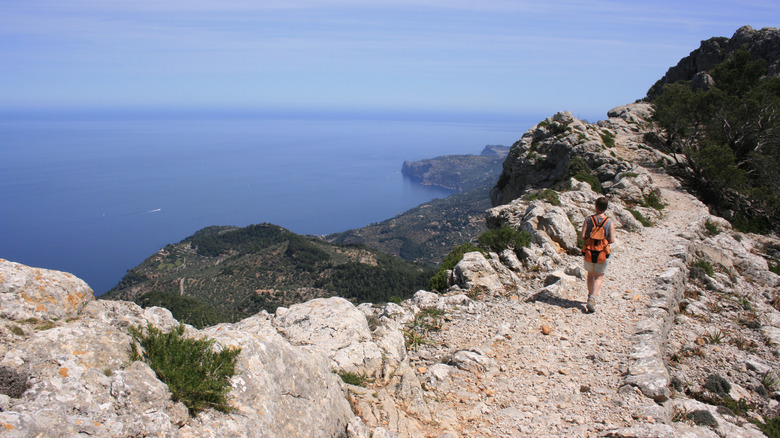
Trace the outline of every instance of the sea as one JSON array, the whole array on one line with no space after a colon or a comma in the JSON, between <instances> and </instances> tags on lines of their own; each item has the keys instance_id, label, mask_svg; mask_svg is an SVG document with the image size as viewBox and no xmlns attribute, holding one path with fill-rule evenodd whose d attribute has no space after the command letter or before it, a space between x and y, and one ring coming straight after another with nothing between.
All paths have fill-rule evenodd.
<instances>
[{"instance_id":1,"label":"sea","mask_svg":"<svg viewBox=\"0 0 780 438\"><path fill-rule=\"evenodd\" d=\"M300 234L323 235L365 226L389 218L432 199L450 196L450 192L413 183L401 175L402 162L455 154L479 154L485 145L511 145L529 128L546 116L541 114L498 119L487 117L377 117L304 115L193 115L159 114L151 116L102 113L62 114L0 118L0 258L36 267L66 271L86 280L98 296L115 286L127 271L167 244L177 243L205 226L273 223Z\"/></svg>"}]
</instances>

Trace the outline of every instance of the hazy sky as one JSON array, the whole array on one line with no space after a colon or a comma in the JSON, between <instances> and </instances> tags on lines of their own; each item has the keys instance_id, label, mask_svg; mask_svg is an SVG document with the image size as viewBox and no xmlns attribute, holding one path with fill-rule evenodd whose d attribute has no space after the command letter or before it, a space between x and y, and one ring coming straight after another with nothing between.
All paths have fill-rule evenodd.
<instances>
[{"instance_id":1,"label":"hazy sky","mask_svg":"<svg viewBox=\"0 0 780 438\"><path fill-rule=\"evenodd\" d=\"M264 108L271 109L459 111L509 113L569 110L580 116L604 115L609 108L639 99L665 71L711 36L731 36L741 25L780 27L780 2L759 0L715 1L630 1L389 0L0 0L0 107L7 109L110 107Z\"/></svg>"}]
</instances>

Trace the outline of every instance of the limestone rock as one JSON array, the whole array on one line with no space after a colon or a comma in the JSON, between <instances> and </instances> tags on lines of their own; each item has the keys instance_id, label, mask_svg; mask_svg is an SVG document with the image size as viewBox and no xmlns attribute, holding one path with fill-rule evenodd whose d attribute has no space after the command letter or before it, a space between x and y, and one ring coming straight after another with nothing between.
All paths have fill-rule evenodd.
<instances>
[{"instance_id":1,"label":"limestone rock","mask_svg":"<svg viewBox=\"0 0 780 438\"><path fill-rule=\"evenodd\" d=\"M320 352L332 360L333 368L370 375L376 375L381 371L382 359L382 351L373 340L365 315L350 302L339 297L313 299L307 302L294 305L282 313L278 312L272 323L281 334L294 345L305 346L311 350Z\"/></svg>"},{"instance_id":2,"label":"limestone rock","mask_svg":"<svg viewBox=\"0 0 780 438\"><path fill-rule=\"evenodd\" d=\"M31 267L0 259L0 316L13 320L24 320L32 318L47 320L66 318L74 316L90 301L94 299L93 291L84 281L68 273Z\"/></svg>"},{"instance_id":3,"label":"limestone rock","mask_svg":"<svg viewBox=\"0 0 780 438\"><path fill-rule=\"evenodd\" d=\"M458 351L452 355L449 361L450 364L460 369L474 373L481 373L487 371L488 368L494 364L495 362L478 349Z\"/></svg>"},{"instance_id":4,"label":"limestone rock","mask_svg":"<svg viewBox=\"0 0 780 438\"><path fill-rule=\"evenodd\" d=\"M204 329L198 334L215 340L217 344L226 347L241 347L236 366L236 374L231 380L232 390L230 394L230 402L236 409L236 413L226 414L214 411L206 411L193 420L183 431L186 436L198 437L203 436L287 436L294 437L317 436L327 437L340 436L353 414L341 391L339 379L331 370L329 361L319 354L310 354L289 344L266 318L254 316L234 324L222 324Z\"/></svg>"},{"instance_id":5,"label":"limestone rock","mask_svg":"<svg viewBox=\"0 0 780 438\"><path fill-rule=\"evenodd\" d=\"M479 252L465 253L462 259L454 268L448 281L448 285L456 285L462 289L478 292L497 291L502 291L506 290L507 286L491 263Z\"/></svg>"},{"instance_id":6,"label":"limestone rock","mask_svg":"<svg viewBox=\"0 0 780 438\"><path fill-rule=\"evenodd\" d=\"M651 104L643 103L635 103L637 104L632 104L615 107L607 112L607 116L610 118L619 118L630 124L640 124L645 123L651 119L653 114L653 108Z\"/></svg>"},{"instance_id":7,"label":"limestone rock","mask_svg":"<svg viewBox=\"0 0 780 438\"><path fill-rule=\"evenodd\" d=\"M494 206L506 204L518 198L532 188L546 188L565 181L571 160L576 157L585 161L591 169L608 169L601 166L608 164L613 169L622 169L625 165L609 154L604 142L602 129L595 125L587 124L577 119L569 112L559 112L527 131L518 142L513 145L504 163L503 170L498 183L490 193L491 201ZM601 180L610 179L606 174L602 175L597 172L597 177Z\"/></svg>"},{"instance_id":8,"label":"limestone rock","mask_svg":"<svg viewBox=\"0 0 780 438\"><path fill-rule=\"evenodd\" d=\"M130 327L145 327L152 324L166 331L179 325L167 310L158 308L143 309L131 302L91 300L76 314L49 327L32 331L23 337L5 339L0 355L0 366L7 375L26 376L26 385L11 396L0 396L0 419L7 437L44 436L99 436L238 437L249 436L328 437L342 436L348 421L354 415L342 392L340 379L331 372L330 361L323 355L293 346L278 333L264 312L235 324L223 324L200 331L186 326L185 336L208 337L216 341L215 348L241 347L228 399L235 412L229 413L207 410L192 418L183 404L172 401L169 389L145 362L130 362ZM83 290L81 280L65 283L62 292L51 296L52 305L67 308L70 298ZM25 287L42 288L63 273L47 273L24 281ZM19 277L3 276L0 286L9 291L8 278L13 286ZM37 272L32 268L13 266L16 271ZM25 307L25 303L11 303L16 306Z\"/></svg>"}]
</instances>

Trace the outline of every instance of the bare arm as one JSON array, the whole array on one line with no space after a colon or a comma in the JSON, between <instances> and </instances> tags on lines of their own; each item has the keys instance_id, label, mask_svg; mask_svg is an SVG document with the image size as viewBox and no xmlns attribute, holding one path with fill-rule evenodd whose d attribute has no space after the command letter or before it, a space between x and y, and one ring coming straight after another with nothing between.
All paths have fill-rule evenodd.
<instances>
[{"instance_id":1,"label":"bare arm","mask_svg":"<svg viewBox=\"0 0 780 438\"><path fill-rule=\"evenodd\" d=\"M585 235L587 227L587 219L585 219L582 224L581 230L581 234L580 236L583 241L584 241L586 237Z\"/></svg>"},{"instance_id":2,"label":"bare arm","mask_svg":"<svg viewBox=\"0 0 780 438\"><path fill-rule=\"evenodd\" d=\"M615 242L615 233L614 220L610 220L609 223L609 237L608 242L611 244Z\"/></svg>"}]
</instances>

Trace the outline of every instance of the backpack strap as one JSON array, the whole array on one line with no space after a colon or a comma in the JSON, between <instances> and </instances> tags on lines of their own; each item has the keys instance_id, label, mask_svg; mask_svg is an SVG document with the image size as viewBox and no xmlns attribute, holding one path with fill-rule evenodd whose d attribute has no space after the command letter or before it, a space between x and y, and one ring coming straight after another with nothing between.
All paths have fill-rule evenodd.
<instances>
[{"instance_id":1,"label":"backpack strap","mask_svg":"<svg viewBox=\"0 0 780 438\"><path fill-rule=\"evenodd\" d=\"M593 215L589 217L591 225L591 228L588 234L588 238L597 228L602 228L606 223L609 219L609 218L605 216L605 218L600 223L598 222L597 221L596 215Z\"/></svg>"}]
</instances>

